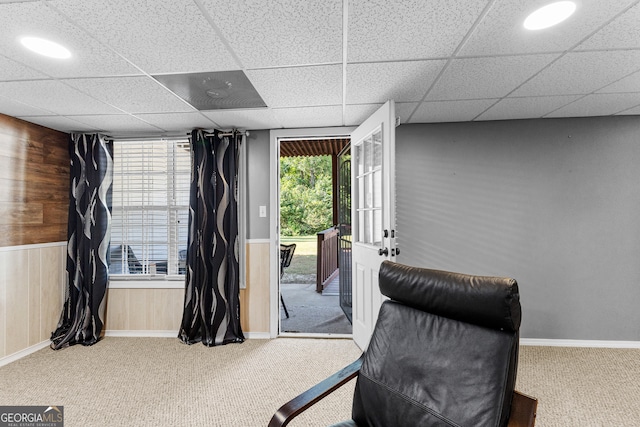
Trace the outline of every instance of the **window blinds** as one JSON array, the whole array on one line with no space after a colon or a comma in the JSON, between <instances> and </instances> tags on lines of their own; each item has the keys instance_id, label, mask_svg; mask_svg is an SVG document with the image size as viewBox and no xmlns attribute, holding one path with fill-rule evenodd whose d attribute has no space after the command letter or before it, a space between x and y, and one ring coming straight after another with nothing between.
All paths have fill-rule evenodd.
<instances>
[{"instance_id":1,"label":"window blinds","mask_svg":"<svg viewBox=\"0 0 640 427\"><path fill-rule=\"evenodd\" d=\"M114 177L112 197L111 259L110 274L128 274L169 275L184 274L186 256L190 174L190 156L188 139L176 140L159 139L142 141L118 140L114 141Z\"/></svg>"}]
</instances>

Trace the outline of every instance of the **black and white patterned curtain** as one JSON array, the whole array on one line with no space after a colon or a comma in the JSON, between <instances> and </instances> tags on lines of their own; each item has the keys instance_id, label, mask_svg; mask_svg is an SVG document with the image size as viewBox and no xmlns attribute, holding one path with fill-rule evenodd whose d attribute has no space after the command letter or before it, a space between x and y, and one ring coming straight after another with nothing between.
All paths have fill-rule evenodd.
<instances>
[{"instance_id":1,"label":"black and white patterned curtain","mask_svg":"<svg viewBox=\"0 0 640 427\"><path fill-rule=\"evenodd\" d=\"M192 161L189 218L189 229L187 253L184 310L179 336L184 343L191 344L199 342L209 346L243 342L244 338L240 324L238 242L238 158L240 135L219 137L217 131L210 135L201 130L193 130L191 137L191 151Z\"/></svg>"},{"instance_id":2,"label":"black and white patterned curtain","mask_svg":"<svg viewBox=\"0 0 640 427\"><path fill-rule=\"evenodd\" d=\"M58 349L77 344L92 345L100 339L104 321L108 269L107 262L110 240L111 200L111 191L113 176L113 144L102 135L96 134L71 134L69 145L71 164L68 227L67 266L68 283L66 299L57 328L51 335L51 348Z\"/></svg>"}]
</instances>

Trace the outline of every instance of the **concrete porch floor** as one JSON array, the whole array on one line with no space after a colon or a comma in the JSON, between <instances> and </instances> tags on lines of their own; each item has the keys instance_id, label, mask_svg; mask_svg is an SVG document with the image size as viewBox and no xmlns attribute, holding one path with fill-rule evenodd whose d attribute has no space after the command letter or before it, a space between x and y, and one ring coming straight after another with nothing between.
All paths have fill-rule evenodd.
<instances>
[{"instance_id":1,"label":"concrete porch floor","mask_svg":"<svg viewBox=\"0 0 640 427\"><path fill-rule=\"evenodd\" d=\"M302 333L352 334L352 327L339 304L338 285L338 277L332 283L325 288L324 295L315 291L316 284L296 284L280 283L280 290L290 317L286 318L284 310L280 309L281 332Z\"/></svg>"}]
</instances>

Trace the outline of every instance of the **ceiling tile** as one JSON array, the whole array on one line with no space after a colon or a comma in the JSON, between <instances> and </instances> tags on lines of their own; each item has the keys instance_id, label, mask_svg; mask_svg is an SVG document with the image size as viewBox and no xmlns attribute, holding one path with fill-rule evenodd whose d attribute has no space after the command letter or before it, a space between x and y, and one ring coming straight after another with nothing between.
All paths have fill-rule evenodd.
<instances>
[{"instance_id":1,"label":"ceiling tile","mask_svg":"<svg viewBox=\"0 0 640 427\"><path fill-rule=\"evenodd\" d=\"M30 79L41 79L49 77L38 71L5 57L0 55L0 70L2 70L2 74L0 76L1 81L27 80Z\"/></svg>"},{"instance_id":2,"label":"ceiling tile","mask_svg":"<svg viewBox=\"0 0 640 427\"><path fill-rule=\"evenodd\" d=\"M535 97L513 98L504 98L490 108L475 120L494 120L517 119L539 118L553 111L578 99L581 95L567 95L563 96L551 96Z\"/></svg>"},{"instance_id":3,"label":"ceiling tile","mask_svg":"<svg viewBox=\"0 0 640 427\"><path fill-rule=\"evenodd\" d=\"M430 61L394 62L376 63L352 64L347 65L347 103L354 104L374 103L389 99L393 99L398 102L420 101L431 85L446 62L442 60L432 60Z\"/></svg>"},{"instance_id":4,"label":"ceiling tile","mask_svg":"<svg viewBox=\"0 0 640 427\"><path fill-rule=\"evenodd\" d=\"M383 104L371 104L349 105L345 106L345 126L357 126L361 124L371 115L380 108Z\"/></svg>"},{"instance_id":5,"label":"ceiling tile","mask_svg":"<svg viewBox=\"0 0 640 427\"><path fill-rule=\"evenodd\" d=\"M136 117L152 125L167 131L180 131L189 132L196 128L202 128L206 129L214 127L215 124L209 119L198 112L190 112L186 113L165 113L143 114L135 114Z\"/></svg>"},{"instance_id":6,"label":"ceiling tile","mask_svg":"<svg viewBox=\"0 0 640 427\"><path fill-rule=\"evenodd\" d=\"M291 108L274 109L273 112L275 117L279 122L283 128L298 128L319 127L342 126L342 106L321 106L319 107Z\"/></svg>"},{"instance_id":7,"label":"ceiling tile","mask_svg":"<svg viewBox=\"0 0 640 427\"><path fill-rule=\"evenodd\" d=\"M89 132L94 130L94 127L77 121L64 116L29 116L27 117L17 117L23 120L56 130L68 133L75 132Z\"/></svg>"},{"instance_id":8,"label":"ceiling tile","mask_svg":"<svg viewBox=\"0 0 640 427\"><path fill-rule=\"evenodd\" d=\"M82 26L95 37L108 45L149 74L228 70L239 69L238 65L193 1L189 0L168 0L140 1L118 0L111 1L97 0L57 0L51 2L56 8Z\"/></svg>"},{"instance_id":9,"label":"ceiling tile","mask_svg":"<svg viewBox=\"0 0 640 427\"><path fill-rule=\"evenodd\" d=\"M342 65L329 65L327 66L299 67L274 69L248 70L247 74L252 83L267 105L272 108L279 107L313 106L322 105L333 105L342 103Z\"/></svg>"},{"instance_id":10,"label":"ceiling tile","mask_svg":"<svg viewBox=\"0 0 640 427\"><path fill-rule=\"evenodd\" d=\"M634 107L632 108L616 114L619 115L640 115L640 105L636 107Z\"/></svg>"},{"instance_id":11,"label":"ceiling tile","mask_svg":"<svg viewBox=\"0 0 640 427\"><path fill-rule=\"evenodd\" d=\"M626 110L640 105L640 93L630 93L628 94L595 94L586 96L572 103L549 114L545 117L576 117L599 116L604 116L616 114Z\"/></svg>"},{"instance_id":12,"label":"ceiling tile","mask_svg":"<svg viewBox=\"0 0 640 427\"><path fill-rule=\"evenodd\" d=\"M533 55L459 59L453 60L431 91L427 96L427 100L443 100L489 98L499 98L506 95L528 78L540 70L558 55Z\"/></svg>"},{"instance_id":13,"label":"ceiling tile","mask_svg":"<svg viewBox=\"0 0 640 427\"><path fill-rule=\"evenodd\" d=\"M128 115L79 115L71 117L71 118L90 126L96 131L112 134L118 132L150 132L156 134L164 129L158 128L139 119L134 116Z\"/></svg>"},{"instance_id":14,"label":"ceiling tile","mask_svg":"<svg viewBox=\"0 0 640 427\"><path fill-rule=\"evenodd\" d=\"M370 104L346 105L345 112L345 126L357 126L361 124L384 104L380 103L378 104ZM417 102L395 102L395 115L400 118L400 123L407 123L408 119L415 109L418 104Z\"/></svg>"},{"instance_id":15,"label":"ceiling tile","mask_svg":"<svg viewBox=\"0 0 640 427\"><path fill-rule=\"evenodd\" d=\"M342 61L342 0L287 0L274 2L225 0L200 0L204 6L246 68L315 64L319 63L338 62Z\"/></svg>"},{"instance_id":16,"label":"ceiling tile","mask_svg":"<svg viewBox=\"0 0 640 427\"><path fill-rule=\"evenodd\" d=\"M0 96L8 97L20 102L61 115L86 114L108 114L119 113L120 111L106 104L96 100L59 81L48 80L38 81L0 82Z\"/></svg>"},{"instance_id":17,"label":"ceiling tile","mask_svg":"<svg viewBox=\"0 0 640 427\"><path fill-rule=\"evenodd\" d=\"M531 31L524 29L523 22L530 13L549 2L538 0L534 1L526 0L497 0L492 5L490 10L467 40L458 55L462 56L551 52L561 52L570 48L596 30L603 21L610 19L630 4L632 0L613 0L609 1L595 0L581 0L575 13L566 21L556 26L539 31Z\"/></svg>"},{"instance_id":18,"label":"ceiling tile","mask_svg":"<svg viewBox=\"0 0 640 427\"><path fill-rule=\"evenodd\" d=\"M19 102L15 101L11 99L0 96L0 113L17 117L20 116L31 116L50 115L54 115L51 112Z\"/></svg>"},{"instance_id":19,"label":"ceiling tile","mask_svg":"<svg viewBox=\"0 0 640 427\"><path fill-rule=\"evenodd\" d=\"M458 121L469 121L473 119L493 104L497 100L486 99L481 100L442 101L432 102L425 102L421 104L410 119L409 123L457 122Z\"/></svg>"},{"instance_id":20,"label":"ceiling tile","mask_svg":"<svg viewBox=\"0 0 640 427\"><path fill-rule=\"evenodd\" d=\"M640 92L640 70L627 76L597 91L597 93L605 93L628 92Z\"/></svg>"},{"instance_id":21,"label":"ceiling tile","mask_svg":"<svg viewBox=\"0 0 640 427\"><path fill-rule=\"evenodd\" d=\"M409 119L416 109L419 103L395 103L395 109L396 117L400 117L400 123L408 123Z\"/></svg>"},{"instance_id":22,"label":"ceiling tile","mask_svg":"<svg viewBox=\"0 0 640 427\"><path fill-rule=\"evenodd\" d=\"M640 48L640 27L638 24L640 21L640 3L632 7L578 46L575 50L588 49L603 49ZM604 4L609 4L609 2L601 2Z\"/></svg>"},{"instance_id":23,"label":"ceiling tile","mask_svg":"<svg viewBox=\"0 0 640 427\"><path fill-rule=\"evenodd\" d=\"M255 130L260 129L270 129L276 121L274 112L269 109L249 109L247 110L228 110L206 111L202 113L222 128L232 128L251 129Z\"/></svg>"},{"instance_id":24,"label":"ceiling tile","mask_svg":"<svg viewBox=\"0 0 640 427\"><path fill-rule=\"evenodd\" d=\"M122 77L64 80L62 81L93 97L129 113L191 112L195 109L170 92L152 78L144 76L136 76L134 77Z\"/></svg>"},{"instance_id":25,"label":"ceiling tile","mask_svg":"<svg viewBox=\"0 0 640 427\"><path fill-rule=\"evenodd\" d=\"M516 90L512 95L519 96L566 95L573 94L588 94L622 78L635 71L640 69L640 51L611 51L609 52L572 52L568 53Z\"/></svg>"},{"instance_id":26,"label":"ceiling tile","mask_svg":"<svg viewBox=\"0 0 640 427\"><path fill-rule=\"evenodd\" d=\"M90 37L81 29L71 24L62 16L47 6L44 1L35 3L17 3L0 5L0 51L6 56L21 63L54 77L83 77L103 75L115 75L140 74L137 69ZM72 57L66 60L48 58L34 53L24 48L17 39L25 35L42 37L62 44L71 51Z\"/></svg>"},{"instance_id":27,"label":"ceiling tile","mask_svg":"<svg viewBox=\"0 0 640 427\"><path fill-rule=\"evenodd\" d=\"M349 29L347 38L348 42L348 62L440 58L451 55L455 50L487 4L488 0L433 0L426 2L418 0L398 2L383 0L350 0L348 4Z\"/></svg>"}]
</instances>

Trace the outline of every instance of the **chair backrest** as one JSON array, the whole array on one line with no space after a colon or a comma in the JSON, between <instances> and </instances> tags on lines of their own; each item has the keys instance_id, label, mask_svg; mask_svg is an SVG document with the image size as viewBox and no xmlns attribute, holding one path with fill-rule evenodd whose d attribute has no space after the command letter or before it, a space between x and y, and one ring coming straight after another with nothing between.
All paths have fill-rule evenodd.
<instances>
[{"instance_id":1,"label":"chair backrest","mask_svg":"<svg viewBox=\"0 0 640 427\"><path fill-rule=\"evenodd\" d=\"M293 257L296 247L296 243L288 245L280 245L280 271L281 279L284 272L284 268L289 267Z\"/></svg>"},{"instance_id":2,"label":"chair backrest","mask_svg":"<svg viewBox=\"0 0 640 427\"><path fill-rule=\"evenodd\" d=\"M389 298L383 304L359 374L354 397L352 418L360 426L506 426L516 379L521 311L516 280L506 278L475 276L405 266L384 261L380 268L379 281L381 292Z\"/></svg>"}]
</instances>

